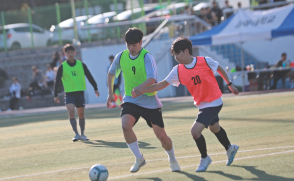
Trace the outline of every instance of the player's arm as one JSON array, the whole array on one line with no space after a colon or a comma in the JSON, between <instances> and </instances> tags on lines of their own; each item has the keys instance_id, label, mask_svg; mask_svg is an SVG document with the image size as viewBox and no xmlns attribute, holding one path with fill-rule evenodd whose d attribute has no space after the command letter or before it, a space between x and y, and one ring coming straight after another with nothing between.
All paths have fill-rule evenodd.
<instances>
[{"instance_id":1,"label":"player's arm","mask_svg":"<svg viewBox=\"0 0 294 181\"><path fill-rule=\"evenodd\" d=\"M107 107L109 107L111 102L115 101L114 100L113 88L115 77L115 76L120 74L121 70L120 63L120 54L118 54L115 58L109 69L107 77L108 93L107 103Z\"/></svg>"},{"instance_id":2,"label":"player's arm","mask_svg":"<svg viewBox=\"0 0 294 181\"><path fill-rule=\"evenodd\" d=\"M115 75L110 73L111 72L108 72L107 79L108 91L107 106L108 108L110 105L110 103L114 101L113 87L115 78Z\"/></svg>"},{"instance_id":3,"label":"player's arm","mask_svg":"<svg viewBox=\"0 0 294 181\"><path fill-rule=\"evenodd\" d=\"M138 86L133 89L132 92L133 92L137 95L141 95L143 94L142 90L145 88L150 86L157 82L156 80L157 78L157 68L156 63L153 57L153 56L148 53L147 53L144 58L145 67L147 78L147 80Z\"/></svg>"},{"instance_id":4,"label":"player's arm","mask_svg":"<svg viewBox=\"0 0 294 181\"><path fill-rule=\"evenodd\" d=\"M230 80L227 74L223 68L219 65L218 66L217 71L225 81L228 85L230 82ZM228 86L232 93L236 94L235 95L239 94L238 89L234 87L235 86L231 84L231 85Z\"/></svg>"},{"instance_id":5,"label":"player's arm","mask_svg":"<svg viewBox=\"0 0 294 181\"><path fill-rule=\"evenodd\" d=\"M165 80L162 81L158 83L156 83L150 86L144 88L141 93L137 92L136 93L133 89L132 93L132 97L134 98L139 96L145 93L147 93L161 90L167 87L170 84Z\"/></svg>"},{"instance_id":6,"label":"player's arm","mask_svg":"<svg viewBox=\"0 0 294 181\"><path fill-rule=\"evenodd\" d=\"M60 103L58 95L58 86L61 82L61 78L63 73L63 69L61 64L58 68L56 77L55 77L54 92L54 100L56 103Z\"/></svg>"},{"instance_id":7,"label":"player's arm","mask_svg":"<svg viewBox=\"0 0 294 181\"><path fill-rule=\"evenodd\" d=\"M83 65L85 75L87 78L89 82L90 82L94 89L96 96L97 98L99 95L97 84L92 75L87 67L84 63L82 63Z\"/></svg>"}]
</instances>

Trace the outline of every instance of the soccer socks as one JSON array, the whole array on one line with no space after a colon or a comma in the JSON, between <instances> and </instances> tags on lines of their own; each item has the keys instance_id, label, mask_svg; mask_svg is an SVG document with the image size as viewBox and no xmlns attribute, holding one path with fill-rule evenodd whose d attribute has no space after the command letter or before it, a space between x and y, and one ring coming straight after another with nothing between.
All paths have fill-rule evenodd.
<instances>
[{"instance_id":1,"label":"soccer socks","mask_svg":"<svg viewBox=\"0 0 294 181\"><path fill-rule=\"evenodd\" d=\"M205 140L202 134L201 135L198 139L194 139L199 150L201 154L201 158L205 158L207 157L207 153L206 144Z\"/></svg>"},{"instance_id":2,"label":"soccer socks","mask_svg":"<svg viewBox=\"0 0 294 181\"><path fill-rule=\"evenodd\" d=\"M128 145L128 146L131 150L135 157L138 158L142 159L143 157L139 149L138 142L137 140L136 142L134 142L126 145Z\"/></svg>"},{"instance_id":3,"label":"soccer socks","mask_svg":"<svg viewBox=\"0 0 294 181\"><path fill-rule=\"evenodd\" d=\"M168 151L169 150L165 150L169 157L169 161L175 161L176 160L174 152L174 151L173 147L172 149Z\"/></svg>"},{"instance_id":4,"label":"soccer socks","mask_svg":"<svg viewBox=\"0 0 294 181\"><path fill-rule=\"evenodd\" d=\"M77 123L75 118L71 119L70 118L70 123L72 127L72 128L76 135L79 134L77 130Z\"/></svg>"},{"instance_id":5,"label":"soccer socks","mask_svg":"<svg viewBox=\"0 0 294 181\"><path fill-rule=\"evenodd\" d=\"M83 119L79 118L79 124L81 131L81 135L84 135L85 125L85 119Z\"/></svg>"},{"instance_id":6,"label":"soccer socks","mask_svg":"<svg viewBox=\"0 0 294 181\"><path fill-rule=\"evenodd\" d=\"M228 150L231 145L229 140L225 131L222 127L220 127L220 131L218 133L214 133L217 138L221 144L225 147L226 150Z\"/></svg>"}]
</instances>

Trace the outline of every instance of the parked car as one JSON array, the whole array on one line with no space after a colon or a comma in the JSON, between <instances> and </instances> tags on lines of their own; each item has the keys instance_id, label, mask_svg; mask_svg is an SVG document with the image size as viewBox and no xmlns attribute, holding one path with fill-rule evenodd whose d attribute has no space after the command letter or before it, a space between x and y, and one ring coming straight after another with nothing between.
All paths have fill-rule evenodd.
<instances>
[{"instance_id":1,"label":"parked car","mask_svg":"<svg viewBox=\"0 0 294 181\"><path fill-rule=\"evenodd\" d=\"M116 16L113 17L113 20L116 21L127 21L132 19L132 14L132 10L127 10L125 11L120 13ZM140 8L136 8L134 9L133 10L133 16L134 16L133 18L136 19L140 17L141 17L141 13L142 9ZM143 9L145 13L145 15L150 13L156 9L152 7L143 7Z\"/></svg>"},{"instance_id":2,"label":"parked car","mask_svg":"<svg viewBox=\"0 0 294 181\"><path fill-rule=\"evenodd\" d=\"M13 49L30 48L32 47L31 40L30 24L26 23L17 23L19 24L15 24L5 25L4 27L6 34L6 44L8 49ZM47 30L45 30L40 27L36 25L32 24L32 29L34 42L34 46L37 47L44 47L48 45L50 38L50 32ZM4 29L0 28L0 49L4 49L4 37L3 30Z\"/></svg>"},{"instance_id":3,"label":"parked car","mask_svg":"<svg viewBox=\"0 0 294 181\"><path fill-rule=\"evenodd\" d=\"M103 39L113 37L111 36L115 33L114 32L113 28L101 28L101 25L104 25L113 22L113 17L118 14L117 13L113 11L112 12L108 12L91 17L91 18L87 20L88 26L92 27L89 29L91 36L91 38L95 40L98 39ZM86 24L83 25L86 26ZM87 29L86 31L88 31Z\"/></svg>"},{"instance_id":4,"label":"parked car","mask_svg":"<svg viewBox=\"0 0 294 181\"><path fill-rule=\"evenodd\" d=\"M59 27L61 28L61 37L63 42L66 43L73 43L71 42L75 39L74 30L74 22L72 18L68 19L59 23ZM79 16L75 18L76 24L77 24L78 38L81 42L82 41L86 40L88 35L87 35L86 31L82 30L81 28L87 20L91 17L93 17L90 15L88 16ZM59 41L59 33L58 26L56 25L52 25L50 29L51 33L51 39L50 44L57 44Z\"/></svg>"}]
</instances>

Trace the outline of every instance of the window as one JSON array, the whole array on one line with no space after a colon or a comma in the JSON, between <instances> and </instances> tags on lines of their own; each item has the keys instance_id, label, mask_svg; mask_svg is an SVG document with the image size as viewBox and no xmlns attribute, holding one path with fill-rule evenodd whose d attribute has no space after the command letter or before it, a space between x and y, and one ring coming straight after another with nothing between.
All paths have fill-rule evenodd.
<instances>
[{"instance_id":1,"label":"window","mask_svg":"<svg viewBox=\"0 0 294 181\"><path fill-rule=\"evenodd\" d=\"M14 31L19 32L30 32L30 31L29 27L16 27L18 28L14 28L13 27Z\"/></svg>"},{"instance_id":2,"label":"window","mask_svg":"<svg viewBox=\"0 0 294 181\"><path fill-rule=\"evenodd\" d=\"M4 34L3 33L3 29L0 28L0 35ZM5 29L6 35L9 31L9 29Z\"/></svg>"}]
</instances>

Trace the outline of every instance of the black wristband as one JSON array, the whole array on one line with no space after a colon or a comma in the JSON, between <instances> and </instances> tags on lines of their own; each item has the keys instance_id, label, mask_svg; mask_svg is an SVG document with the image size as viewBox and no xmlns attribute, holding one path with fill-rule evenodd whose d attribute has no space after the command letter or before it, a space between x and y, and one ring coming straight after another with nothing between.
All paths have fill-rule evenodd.
<instances>
[{"instance_id":1,"label":"black wristband","mask_svg":"<svg viewBox=\"0 0 294 181\"><path fill-rule=\"evenodd\" d=\"M232 85L232 82L230 82L226 85L228 86Z\"/></svg>"}]
</instances>

